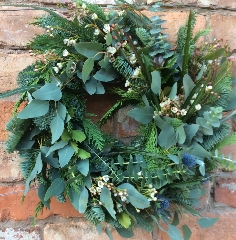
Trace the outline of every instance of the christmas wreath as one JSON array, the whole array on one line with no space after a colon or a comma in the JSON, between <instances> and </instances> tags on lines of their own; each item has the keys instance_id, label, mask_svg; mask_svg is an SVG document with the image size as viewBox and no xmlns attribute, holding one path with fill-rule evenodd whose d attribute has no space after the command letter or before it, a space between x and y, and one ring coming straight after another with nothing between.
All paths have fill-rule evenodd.
<instances>
[{"instance_id":1,"label":"christmas wreath","mask_svg":"<svg viewBox=\"0 0 236 240\"><path fill-rule=\"evenodd\" d=\"M45 207L50 209L50 199L54 196L61 202L70 201L74 207L101 231L103 221L114 227L122 237L133 237L133 230L136 226L151 232L155 224L162 230L167 232L172 240L183 239L178 228L179 217L184 211L200 217L198 223L203 227L211 226L218 219L204 218L194 208L198 199L203 193L203 184L210 179L211 171L221 165L234 167L234 161L218 153L219 149L235 142L236 136L227 120L234 115L236 93L232 86L234 82L231 71L231 53L229 45L215 39L211 42L196 46L197 39L209 33L210 29L203 30L194 35L195 15L191 10L186 24L179 29L175 49L170 45L162 31L162 19L157 15L148 19L137 7L119 0L117 8L104 9L96 5L77 0L68 4L66 17L46 8L47 14L39 18L33 23L45 29L44 33L35 37L28 45L30 55L37 55L37 61L20 72L17 80L19 88L0 95L1 98L20 93L21 96L15 106L14 114L5 127L10 134L5 147L8 152L18 151L22 160L20 164L22 173L26 180L24 195L29 191L31 183L37 181L40 201L35 210L35 217ZM128 146L101 131L99 127L111 119L117 111L126 106L133 106L127 115L139 122L138 135ZM91 114L86 112L86 99L89 94L105 94L105 88L120 97L114 106L95 124L91 119ZM185 224L182 228L184 239L190 239L191 231ZM150 7L150 11L158 12L160 6L156 4ZM106 228L107 235L112 239L110 231ZM23 110L18 109L24 104Z\"/></svg>"}]
</instances>

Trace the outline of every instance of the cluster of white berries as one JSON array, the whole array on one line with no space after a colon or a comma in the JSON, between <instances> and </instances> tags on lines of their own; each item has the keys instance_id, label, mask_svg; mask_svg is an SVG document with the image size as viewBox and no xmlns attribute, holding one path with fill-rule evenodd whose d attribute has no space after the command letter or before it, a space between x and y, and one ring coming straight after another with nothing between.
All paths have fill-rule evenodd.
<instances>
[{"instance_id":1,"label":"cluster of white berries","mask_svg":"<svg viewBox=\"0 0 236 240\"><path fill-rule=\"evenodd\" d=\"M133 71L132 78L137 78L141 71L141 67L140 66L138 67Z\"/></svg>"},{"instance_id":2,"label":"cluster of white berries","mask_svg":"<svg viewBox=\"0 0 236 240\"><path fill-rule=\"evenodd\" d=\"M110 191L113 185L112 183L108 184L107 182L109 181L109 176L107 175L105 175L103 176L96 181L97 185L95 185L89 188L90 193L95 196L96 195L100 195L102 189L105 185Z\"/></svg>"},{"instance_id":3,"label":"cluster of white berries","mask_svg":"<svg viewBox=\"0 0 236 240\"><path fill-rule=\"evenodd\" d=\"M63 68L63 64L60 62L56 64L58 66L53 67L53 69L56 73L60 72L58 71Z\"/></svg>"},{"instance_id":4,"label":"cluster of white berries","mask_svg":"<svg viewBox=\"0 0 236 240\"><path fill-rule=\"evenodd\" d=\"M74 46L76 44L76 40L71 39L73 40L68 39L64 39L63 41L65 45L70 46Z\"/></svg>"},{"instance_id":5,"label":"cluster of white berries","mask_svg":"<svg viewBox=\"0 0 236 240\"><path fill-rule=\"evenodd\" d=\"M129 59L131 64L135 64L137 60L135 54L131 54L130 58Z\"/></svg>"},{"instance_id":6,"label":"cluster of white berries","mask_svg":"<svg viewBox=\"0 0 236 240\"><path fill-rule=\"evenodd\" d=\"M144 194L148 197L148 201L157 201L157 197L155 195L159 192L152 186L154 185L150 184L148 186L148 190L146 190L146 194Z\"/></svg>"}]
</instances>

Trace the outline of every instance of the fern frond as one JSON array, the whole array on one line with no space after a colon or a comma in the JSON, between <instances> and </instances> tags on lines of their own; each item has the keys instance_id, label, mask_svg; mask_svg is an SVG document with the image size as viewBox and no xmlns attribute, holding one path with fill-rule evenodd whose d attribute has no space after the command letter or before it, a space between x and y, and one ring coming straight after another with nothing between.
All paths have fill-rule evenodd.
<instances>
[{"instance_id":1,"label":"fern frond","mask_svg":"<svg viewBox=\"0 0 236 240\"><path fill-rule=\"evenodd\" d=\"M91 144L94 144L97 149L102 150L104 145L105 140L104 139L103 134L97 126L97 125L93 123L90 119L84 118L83 121L84 130L87 137L87 141Z\"/></svg>"},{"instance_id":2,"label":"fern frond","mask_svg":"<svg viewBox=\"0 0 236 240\"><path fill-rule=\"evenodd\" d=\"M31 123L31 120L29 119L25 119L27 120L17 118L17 114L16 114L7 122L6 126L6 130L10 132L8 138L6 142L6 151L9 153L11 153L15 151L17 146L20 141L20 140L24 134L28 129Z\"/></svg>"},{"instance_id":3,"label":"fern frond","mask_svg":"<svg viewBox=\"0 0 236 240\"><path fill-rule=\"evenodd\" d=\"M130 65L124 58L119 56L120 57L117 57L113 63L113 67L123 76L124 76L126 80L130 79L132 77L134 69L133 71L133 69Z\"/></svg>"},{"instance_id":4,"label":"fern frond","mask_svg":"<svg viewBox=\"0 0 236 240\"><path fill-rule=\"evenodd\" d=\"M220 150L221 149L226 146L228 146L236 143L236 132L234 132L234 133L230 135L225 137L221 142L216 145L216 149Z\"/></svg>"},{"instance_id":5,"label":"fern frond","mask_svg":"<svg viewBox=\"0 0 236 240\"><path fill-rule=\"evenodd\" d=\"M146 29L142 28L136 28L136 34L145 47L150 46L152 46L154 44L154 40L152 36L148 33Z\"/></svg>"},{"instance_id":6,"label":"fern frond","mask_svg":"<svg viewBox=\"0 0 236 240\"><path fill-rule=\"evenodd\" d=\"M221 127L217 128L214 128L213 131L213 135L208 136L204 136L203 142L202 144L204 148L208 151L212 149L226 137L230 132L231 128L229 124L224 122L219 126Z\"/></svg>"}]
</instances>

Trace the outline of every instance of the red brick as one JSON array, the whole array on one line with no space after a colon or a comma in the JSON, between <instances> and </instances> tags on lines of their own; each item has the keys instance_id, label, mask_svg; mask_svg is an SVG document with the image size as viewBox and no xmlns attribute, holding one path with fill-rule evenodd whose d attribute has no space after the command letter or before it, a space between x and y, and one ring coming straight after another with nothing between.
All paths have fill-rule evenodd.
<instances>
[{"instance_id":1,"label":"red brick","mask_svg":"<svg viewBox=\"0 0 236 240\"><path fill-rule=\"evenodd\" d=\"M207 7L205 6L216 8L214 7L221 8L235 8L236 6L236 5L235 1L231 0L198 0L199 1L193 0L165 0L165 3L168 4L173 3L177 3L183 5L187 5L187 4L196 6L200 7L202 6Z\"/></svg>"},{"instance_id":2,"label":"red brick","mask_svg":"<svg viewBox=\"0 0 236 240\"><path fill-rule=\"evenodd\" d=\"M162 32L168 34L168 41L169 41L173 44L175 44L177 37L177 33L179 29L180 26L185 25L186 22L188 18L189 12L183 11L176 11L162 12L158 14L153 12L145 11L142 12L149 17L151 17L157 15L161 15L161 19L166 21L162 26L163 28L167 28ZM196 25L194 29L194 31L195 33L202 29L206 28L206 21L205 16L199 15L199 14L196 16L197 20Z\"/></svg>"},{"instance_id":3,"label":"red brick","mask_svg":"<svg viewBox=\"0 0 236 240\"><path fill-rule=\"evenodd\" d=\"M137 135L138 122L134 120L134 119L127 116L128 111L134 108L130 106L128 107L126 107L119 110L116 116L114 124L115 128L115 136L118 138L133 137Z\"/></svg>"},{"instance_id":4,"label":"red brick","mask_svg":"<svg viewBox=\"0 0 236 240\"><path fill-rule=\"evenodd\" d=\"M214 191L214 198L215 202L218 202L226 204L229 206L234 207L236 207L236 178L231 178L225 179L227 178L222 178L216 182L216 185Z\"/></svg>"},{"instance_id":5,"label":"red brick","mask_svg":"<svg viewBox=\"0 0 236 240\"><path fill-rule=\"evenodd\" d=\"M224 39L224 41L228 40L230 44L232 50L236 48L236 34L235 30L236 20L236 16L227 16L219 14L214 14L210 16L210 25L212 25L212 28L211 37L215 37L218 39Z\"/></svg>"},{"instance_id":6,"label":"red brick","mask_svg":"<svg viewBox=\"0 0 236 240\"><path fill-rule=\"evenodd\" d=\"M11 220L26 220L33 217L35 208L39 201L37 194L37 187L30 190L26 196L23 204L21 203L21 199L23 195L24 191L24 185L18 185L14 186L0 186L0 221ZM57 215L65 218L72 217L81 217L82 215L76 210L74 208L68 200L66 203L60 203L54 198L52 198L50 210L44 209L42 214L38 214L38 219L44 219L50 216Z\"/></svg>"},{"instance_id":7,"label":"red brick","mask_svg":"<svg viewBox=\"0 0 236 240\"><path fill-rule=\"evenodd\" d=\"M79 222L63 223L53 224L49 224L45 227L44 232L44 240L73 240L77 239L92 240L108 240L109 238L104 231L100 234L99 235L95 227L96 226L91 225L91 223L85 221L81 221ZM152 235L150 232L146 232L139 229L136 229L134 237L128 239L134 240L138 240L143 239L148 240L152 240ZM112 233L114 240L124 240L124 238L120 237L118 233L114 230L112 230Z\"/></svg>"},{"instance_id":8,"label":"red brick","mask_svg":"<svg viewBox=\"0 0 236 240\"><path fill-rule=\"evenodd\" d=\"M23 179L23 178L20 171L20 161L21 161L18 154L16 152L11 154L7 154L5 150L5 144L1 142L0 143L0 165L3 166L4 166L4 168L0 168L0 182L10 182L19 181Z\"/></svg>"},{"instance_id":9,"label":"red brick","mask_svg":"<svg viewBox=\"0 0 236 240\"><path fill-rule=\"evenodd\" d=\"M26 228L11 228L10 227L3 229L5 228L0 229L0 239L13 240L40 240L40 230L38 227Z\"/></svg>"},{"instance_id":10,"label":"red brick","mask_svg":"<svg viewBox=\"0 0 236 240\"><path fill-rule=\"evenodd\" d=\"M1 7L0 8L0 19L1 23L0 28L0 44L4 46L5 45L9 45L13 46L22 47L26 45L35 35L35 34L39 34L42 33L42 29L36 26L30 25L30 23L34 21L36 17L39 17L46 13L43 11L36 10L32 10L25 8L13 7L3 6Z\"/></svg>"},{"instance_id":11,"label":"red brick","mask_svg":"<svg viewBox=\"0 0 236 240\"><path fill-rule=\"evenodd\" d=\"M8 54L1 52L0 53L0 83L1 81L0 89L0 93L6 91L11 90L17 87L17 83L16 81L18 73L28 66L29 65L33 64L35 62L35 58L30 56L28 55L30 54Z\"/></svg>"},{"instance_id":12,"label":"red brick","mask_svg":"<svg viewBox=\"0 0 236 240\"><path fill-rule=\"evenodd\" d=\"M214 213L202 213L203 217L214 217L212 218L218 217L219 219L214 225L209 228L202 228L198 225L197 220L198 218L195 217L191 215L184 215L183 221L181 221L181 225L180 227L185 224L189 226L192 232L192 236L191 236L190 240L235 240L236 230L235 226L236 216L236 211L227 212L225 211L226 212ZM167 234L161 231L159 231L157 240L169 240L169 238Z\"/></svg>"}]
</instances>

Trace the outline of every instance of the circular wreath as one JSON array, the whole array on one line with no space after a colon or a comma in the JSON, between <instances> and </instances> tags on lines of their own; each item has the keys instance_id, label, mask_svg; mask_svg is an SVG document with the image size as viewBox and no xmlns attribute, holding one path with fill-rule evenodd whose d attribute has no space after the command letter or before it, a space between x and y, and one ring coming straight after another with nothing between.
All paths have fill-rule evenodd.
<instances>
[{"instance_id":1,"label":"circular wreath","mask_svg":"<svg viewBox=\"0 0 236 240\"><path fill-rule=\"evenodd\" d=\"M24 195L28 193L31 182L37 180L40 201L35 210L36 218L41 209L50 207L50 200L54 195L59 202L71 201L72 205L101 231L101 222L106 222L115 227L120 235L127 238L132 237L134 227L139 227L151 232L155 223L173 239L182 239L177 227L179 215L184 211L200 216L199 224L204 227L212 225L216 220L202 217L194 209L197 200L202 194L202 186L210 177L210 172L219 165L229 164L233 166L234 162L218 153L217 149L234 142L236 137L226 120L235 115L234 111L226 117L222 117L223 112L232 110L235 106L235 93L232 89L231 56L229 45L217 40L196 47L197 40L202 36L209 33L209 29L203 30L194 35L195 15L191 10L186 24L179 29L176 47L172 48L162 31L162 21L158 15L149 19L139 11L139 7L120 1L119 10L113 8L108 11L96 5L77 0L68 5L67 15L63 17L48 9L43 9L49 13L32 23L45 29L45 33L37 36L29 43L30 55L37 55L37 62L23 70L18 77L19 88L1 95L3 97L18 93L23 93L15 106L15 112L5 128L10 132L6 145L7 152L18 151L22 160L20 165L26 184ZM107 122L119 109L129 105L133 107L127 115L139 122L138 137L127 146L100 130L99 126ZM86 99L89 94L104 94L107 87L120 98L115 104L101 119L98 126L91 119L91 114L86 112ZM186 224L183 229L184 239L189 239L191 232ZM150 11L158 12L158 4L151 6ZM17 109L23 102L25 106L21 112ZM168 225L168 229L161 227L162 222ZM107 233L111 236L108 228Z\"/></svg>"}]
</instances>

